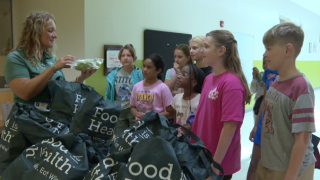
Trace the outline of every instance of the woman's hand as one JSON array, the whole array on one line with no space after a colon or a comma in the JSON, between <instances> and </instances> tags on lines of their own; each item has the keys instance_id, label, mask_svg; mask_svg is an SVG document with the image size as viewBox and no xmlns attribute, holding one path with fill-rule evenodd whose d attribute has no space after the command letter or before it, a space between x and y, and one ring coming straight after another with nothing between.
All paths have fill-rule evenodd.
<instances>
[{"instance_id":1,"label":"woman's hand","mask_svg":"<svg viewBox=\"0 0 320 180\"><path fill-rule=\"evenodd\" d=\"M255 135L257 130L257 126L255 126L251 132L250 135L249 140L252 142L254 142Z\"/></svg>"},{"instance_id":2,"label":"woman's hand","mask_svg":"<svg viewBox=\"0 0 320 180\"><path fill-rule=\"evenodd\" d=\"M87 70L83 70L81 71L81 75L77 78L78 82L82 83L82 82L93 74L98 70L96 69L91 69L93 70L88 69Z\"/></svg>"},{"instance_id":3,"label":"woman's hand","mask_svg":"<svg viewBox=\"0 0 320 180\"><path fill-rule=\"evenodd\" d=\"M176 72L176 74L180 73L180 67L178 63L177 65L176 61L173 65L173 67Z\"/></svg>"},{"instance_id":4,"label":"woman's hand","mask_svg":"<svg viewBox=\"0 0 320 180\"><path fill-rule=\"evenodd\" d=\"M75 61L75 57L70 55L66 55L68 56L65 56L59 59L54 65L54 67L58 70L60 70L64 68L70 68L72 63Z\"/></svg>"}]
</instances>

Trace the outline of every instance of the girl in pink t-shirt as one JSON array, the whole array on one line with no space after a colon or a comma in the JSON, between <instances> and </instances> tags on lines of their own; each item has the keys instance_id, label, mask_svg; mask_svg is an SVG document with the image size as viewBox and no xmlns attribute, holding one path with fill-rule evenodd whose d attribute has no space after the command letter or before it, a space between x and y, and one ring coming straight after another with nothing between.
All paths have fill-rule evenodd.
<instances>
[{"instance_id":1,"label":"girl in pink t-shirt","mask_svg":"<svg viewBox=\"0 0 320 180\"><path fill-rule=\"evenodd\" d=\"M143 62L143 68L142 68L144 80L136 84L133 88L130 101L131 105L131 112L135 117L137 122L142 118L144 114L152 110L156 111L155 112L163 114L168 119L173 117L173 109L171 104L173 97L171 92L168 86L162 82L162 77L161 73L163 72L164 66L164 60L160 55L156 54L152 54L149 58L146 58Z\"/></svg>"},{"instance_id":2,"label":"girl in pink t-shirt","mask_svg":"<svg viewBox=\"0 0 320 180\"><path fill-rule=\"evenodd\" d=\"M203 141L206 147L212 152L214 161L221 164L226 175L224 179L228 180L231 179L233 174L240 170L241 162L240 128L243 121L245 109L245 104L249 103L251 98L251 94L245 77L242 69L237 47L237 42L231 32L223 30L210 31L206 36L203 51L205 60L208 65L212 67L214 72L207 76L203 86L199 105L194 122L192 126L192 131L198 135ZM219 173L219 171L213 167L214 172Z\"/></svg>"}]
</instances>

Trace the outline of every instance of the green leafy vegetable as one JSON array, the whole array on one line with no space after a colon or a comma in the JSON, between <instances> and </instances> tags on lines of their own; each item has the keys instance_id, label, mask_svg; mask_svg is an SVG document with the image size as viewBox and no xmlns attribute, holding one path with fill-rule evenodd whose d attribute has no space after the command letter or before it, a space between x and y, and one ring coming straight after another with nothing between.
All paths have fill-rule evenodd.
<instances>
[{"instance_id":1,"label":"green leafy vegetable","mask_svg":"<svg viewBox=\"0 0 320 180\"><path fill-rule=\"evenodd\" d=\"M96 59L86 59L78 60L73 64L73 68L80 71L83 70L84 70L91 69L89 70L95 69L99 69L99 68L103 62L103 59L99 58L94 58Z\"/></svg>"}]
</instances>

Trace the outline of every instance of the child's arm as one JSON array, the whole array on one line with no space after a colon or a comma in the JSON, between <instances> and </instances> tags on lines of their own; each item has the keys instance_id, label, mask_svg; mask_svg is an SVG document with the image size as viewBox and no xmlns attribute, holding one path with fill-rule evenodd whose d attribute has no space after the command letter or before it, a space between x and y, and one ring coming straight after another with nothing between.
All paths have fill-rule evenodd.
<instances>
[{"instance_id":1,"label":"child's arm","mask_svg":"<svg viewBox=\"0 0 320 180\"><path fill-rule=\"evenodd\" d=\"M253 73L253 79L252 80L250 89L253 94L255 94L258 90L258 82L256 78L257 74L260 73L259 70L254 70Z\"/></svg>"},{"instance_id":2,"label":"child's arm","mask_svg":"<svg viewBox=\"0 0 320 180\"><path fill-rule=\"evenodd\" d=\"M176 111L177 110L173 109L174 112L173 113L174 122L172 123L176 124L177 121L176 116Z\"/></svg>"},{"instance_id":3,"label":"child's arm","mask_svg":"<svg viewBox=\"0 0 320 180\"><path fill-rule=\"evenodd\" d=\"M251 84L250 89L253 94L255 94L258 90L258 81L254 78L253 77Z\"/></svg>"},{"instance_id":4,"label":"child's arm","mask_svg":"<svg viewBox=\"0 0 320 180\"><path fill-rule=\"evenodd\" d=\"M234 136L235 132L237 128L238 122L234 121L225 121L220 136L218 146L213 158L217 163L221 164L222 160L223 160L228 149ZM212 166L215 173L218 174L219 172L217 169Z\"/></svg>"},{"instance_id":5,"label":"child's arm","mask_svg":"<svg viewBox=\"0 0 320 180\"><path fill-rule=\"evenodd\" d=\"M140 112L135 108L137 107L131 107L131 111L132 115L135 117L136 122L140 120L143 116L144 114Z\"/></svg>"},{"instance_id":6,"label":"child's arm","mask_svg":"<svg viewBox=\"0 0 320 180\"><path fill-rule=\"evenodd\" d=\"M166 79L164 83L168 86L172 93L173 91L174 93L174 86L177 80L178 75L177 74L175 75L169 80L170 79Z\"/></svg>"},{"instance_id":7,"label":"child's arm","mask_svg":"<svg viewBox=\"0 0 320 180\"><path fill-rule=\"evenodd\" d=\"M295 140L291 154L291 156L287 172L285 178L285 180L296 180L299 171L302 165L305 155L310 139L310 133L308 132L301 132L299 133L295 133Z\"/></svg>"},{"instance_id":8,"label":"child's arm","mask_svg":"<svg viewBox=\"0 0 320 180\"><path fill-rule=\"evenodd\" d=\"M255 124L253 129L250 134L249 140L253 142L255 137L256 131L257 130L260 117L263 111L265 106L265 102L266 90L265 91L264 96L262 101L260 105L259 112L257 118L255 120Z\"/></svg>"},{"instance_id":9,"label":"child's arm","mask_svg":"<svg viewBox=\"0 0 320 180\"><path fill-rule=\"evenodd\" d=\"M174 110L172 106L170 104L167 108L166 106L166 111L161 113L163 115L168 119L170 119L174 117L174 111L173 113Z\"/></svg>"}]
</instances>

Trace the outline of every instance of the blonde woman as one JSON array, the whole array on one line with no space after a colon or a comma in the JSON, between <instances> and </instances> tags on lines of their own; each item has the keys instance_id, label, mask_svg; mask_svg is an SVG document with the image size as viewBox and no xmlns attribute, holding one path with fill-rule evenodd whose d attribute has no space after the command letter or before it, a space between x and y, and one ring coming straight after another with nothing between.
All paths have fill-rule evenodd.
<instances>
[{"instance_id":1,"label":"blonde woman","mask_svg":"<svg viewBox=\"0 0 320 180\"><path fill-rule=\"evenodd\" d=\"M14 93L14 101L34 105L39 108L41 107L46 107L44 102L48 99L49 93L45 88L49 80L54 80L59 77L65 78L62 69L71 67L68 64L75 62L75 57L68 55L58 59L54 56L54 40L57 38L55 20L51 14L44 12L32 12L26 19L23 25L21 35L17 45L11 53L6 57L4 70L6 82L7 82ZM88 71L82 71L80 76L76 78L76 82L82 83L87 78L93 74L96 70Z\"/></svg>"},{"instance_id":2,"label":"blonde woman","mask_svg":"<svg viewBox=\"0 0 320 180\"><path fill-rule=\"evenodd\" d=\"M190 54L193 61L196 61L196 66L202 70L204 72L205 76L208 76L212 71L212 67L208 66L206 62L204 60L203 54L201 51L201 50L204 46L204 42L205 36L195 36L197 37L193 37L189 42L190 50Z\"/></svg>"}]
</instances>

